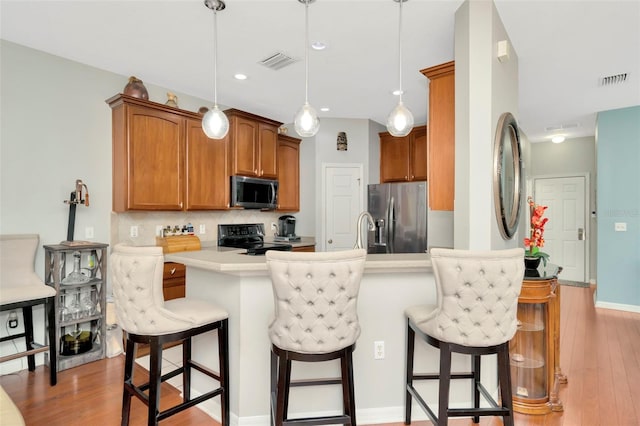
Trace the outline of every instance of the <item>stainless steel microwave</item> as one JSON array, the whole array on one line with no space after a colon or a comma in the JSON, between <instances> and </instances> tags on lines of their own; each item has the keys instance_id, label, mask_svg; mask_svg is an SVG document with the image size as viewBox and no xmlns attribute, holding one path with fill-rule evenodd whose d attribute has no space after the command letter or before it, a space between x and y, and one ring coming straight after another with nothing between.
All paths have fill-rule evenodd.
<instances>
[{"instance_id":1,"label":"stainless steel microwave","mask_svg":"<svg viewBox=\"0 0 640 426\"><path fill-rule=\"evenodd\" d=\"M277 180L239 176L231 176L231 206L237 206L249 209L277 209L277 204L278 182Z\"/></svg>"}]
</instances>

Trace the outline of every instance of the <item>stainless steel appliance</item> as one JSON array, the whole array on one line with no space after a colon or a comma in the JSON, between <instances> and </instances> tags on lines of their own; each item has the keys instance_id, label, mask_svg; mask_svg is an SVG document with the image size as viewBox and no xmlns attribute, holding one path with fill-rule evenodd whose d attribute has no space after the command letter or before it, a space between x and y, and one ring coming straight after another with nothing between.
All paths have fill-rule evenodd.
<instances>
[{"instance_id":1,"label":"stainless steel appliance","mask_svg":"<svg viewBox=\"0 0 640 426\"><path fill-rule=\"evenodd\" d=\"M218 227L218 246L238 248L243 248L247 250L246 254L251 255L263 255L266 251L270 250L291 251L293 247L289 244L277 243L265 243L264 240L265 233L264 224L220 224Z\"/></svg>"},{"instance_id":2,"label":"stainless steel appliance","mask_svg":"<svg viewBox=\"0 0 640 426\"><path fill-rule=\"evenodd\" d=\"M236 206L243 207L247 209L277 209L277 201L278 181L270 179L256 178L241 176L231 176L231 206Z\"/></svg>"},{"instance_id":3,"label":"stainless steel appliance","mask_svg":"<svg viewBox=\"0 0 640 426\"><path fill-rule=\"evenodd\" d=\"M375 230L368 232L367 252L372 253L424 253L427 248L427 200L428 191L427 182L412 182L408 183L393 183L368 185L368 210L374 220Z\"/></svg>"},{"instance_id":4,"label":"stainless steel appliance","mask_svg":"<svg viewBox=\"0 0 640 426\"><path fill-rule=\"evenodd\" d=\"M274 239L276 241L300 241L301 238L297 236L295 230L296 222L296 218L291 215L284 215L279 217L278 224L278 232Z\"/></svg>"}]
</instances>

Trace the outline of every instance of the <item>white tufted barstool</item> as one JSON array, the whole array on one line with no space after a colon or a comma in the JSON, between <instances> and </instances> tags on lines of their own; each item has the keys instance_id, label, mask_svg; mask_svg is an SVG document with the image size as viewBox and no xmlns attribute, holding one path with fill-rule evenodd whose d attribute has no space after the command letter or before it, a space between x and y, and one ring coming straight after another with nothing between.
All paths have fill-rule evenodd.
<instances>
[{"instance_id":1,"label":"white tufted barstool","mask_svg":"<svg viewBox=\"0 0 640 426\"><path fill-rule=\"evenodd\" d=\"M131 402L131 397L135 395L148 406L148 425L157 425L158 421L219 395L221 399L221 425L229 426L229 406L228 313L216 305L195 299L181 298L164 301L162 283L164 257L161 247L132 247L119 244L115 246L111 256L112 286L118 323L126 333L126 354L121 425L128 425ZM191 338L197 335L217 329L220 372L216 373L191 359ZM160 391L162 382L183 373L183 403L160 412ZM133 371L135 350L138 343L150 344L149 382L137 386L133 384ZM162 352L164 343L182 341L183 355L183 366L166 374L161 373ZM218 381L219 388L192 399L190 393L192 368Z\"/></svg>"},{"instance_id":2,"label":"white tufted barstool","mask_svg":"<svg viewBox=\"0 0 640 426\"><path fill-rule=\"evenodd\" d=\"M504 424L513 426L513 415L509 352L509 342L516 332L517 324L517 304L524 273L524 252L522 248L494 251L471 251L434 248L430 251L437 290L437 305L410 307L405 312L407 319L407 342L405 424L411 424L411 405L413 396L435 425L447 425L449 417L473 417L474 424L479 422L479 416L502 416ZM440 363L439 374L414 374L414 347L416 334L431 345L440 349ZM499 406L480 382L480 355L498 354L498 377L501 399ZM449 408L450 379L472 379L472 394L474 404L472 408ZM438 416L432 411L413 385L413 380L428 380L439 379ZM471 373L451 373L451 352L471 355ZM491 408L480 408L480 392L490 404Z\"/></svg>"},{"instance_id":3,"label":"white tufted barstool","mask_svg":"<svg viewBox=\"0 0 640 426\"><path fill-rule=\"evenodd\" d=\"M53 287L46 285L37 275L34 270L36 253L39 241L39 234L6 234L0 236L0 312L22 309L24 324L24 332L1 337L0 342L21 338L25 339L26 350L18 353L1 357L0 362L27 356L28 371L35 371L35 353L48 351L49 359L50 385L57 385L57 355L55 331L55 303L56 291ZM42 304L45 306L45 327L48 333L48 346L34 343L33 315L32 307Z\"/></svg>"},{"instance_id":4,"label":"white tufted barstool","mask_svg":"<svg viewBox=\"0 0 640 426\"><path fill-rule=\"evenodd\" d=\"M356 425L352 355L360 330L357 313L357 299L367 251L360 249L347 251L314 253L267 251L266 258L274 292L275 318L269 327L269 336L272 342L271 357L271 409L272 423L277 426L293 424L299 425L342 424ZM327 385L341 383L343 395L343 415L298 419L288 419L289 390L291 386ZM341 359L341 378L291 381L292 361L317 362Z\"/></svg>"}]
</instances>

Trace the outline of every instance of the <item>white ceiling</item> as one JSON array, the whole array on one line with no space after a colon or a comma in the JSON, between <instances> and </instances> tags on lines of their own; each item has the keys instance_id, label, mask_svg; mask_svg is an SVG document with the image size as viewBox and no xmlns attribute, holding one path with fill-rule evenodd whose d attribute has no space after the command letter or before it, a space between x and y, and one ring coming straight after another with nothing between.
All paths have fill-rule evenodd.
<instances>
[{"instance_id":1,"label":"white ceiling","mask_svg":"<svg viewBox=\"0 0 640 426\"><path fill-rule=\"evenodd\" d=\"M640 105L640 0L563 1L521 0L495 0L497 8L519 59L520 81L518 118L520 126L532 141L548 140L555 132L544 130L550 127L579 125L562 131L568 138L594 135L595 115L598 111ZM213 13L199 0L149 1L55 1L0 0L1 38L126 76L135 75L148 83L206 99L213 100ZM309 7L310 40L326 42L327 50L309 52L309 102L317 109L326 105L332 109L319 117L366 118L382 123L397 101L391 93L398 83L398 3L391 0L318 0ZM218 102L222 104L290 123L304 100L304 5L297 0L226 0L226 9L218 14ZM414 114L417 125L427 122L427 80L418 70L454 59L454 14L462 0L411 0L403 4L403 101ZM261 66L257 62L278 51L300 60L276 72ZM600 77L628 72L627 81L622 85L601 86ZM249 75L248 81L237 81L232 77L237 71Z\"/></svg>"}]
</instances>

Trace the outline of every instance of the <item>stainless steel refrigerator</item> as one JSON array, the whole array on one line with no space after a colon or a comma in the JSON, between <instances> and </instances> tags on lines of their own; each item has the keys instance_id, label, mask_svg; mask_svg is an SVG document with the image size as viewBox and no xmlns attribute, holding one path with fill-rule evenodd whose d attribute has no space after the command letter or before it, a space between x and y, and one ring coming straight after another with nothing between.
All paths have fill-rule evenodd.
<instances>
[{"instance_id":1,"label":"stainless steel refrigerator","mask_svg":"<svg viewBox=\"0 0 640 426\"><path fill-rule=\"evenodd\" d=\"M408 183L392 183L368 185L368 211L374 218L375 230L368 232L367 252L372 253L424 253L427 248L427 193L428 189L427 182L412 182Z\"/></svg>"}]
</instances>

